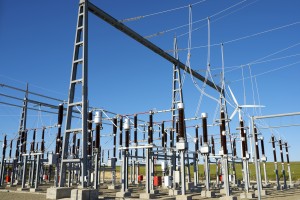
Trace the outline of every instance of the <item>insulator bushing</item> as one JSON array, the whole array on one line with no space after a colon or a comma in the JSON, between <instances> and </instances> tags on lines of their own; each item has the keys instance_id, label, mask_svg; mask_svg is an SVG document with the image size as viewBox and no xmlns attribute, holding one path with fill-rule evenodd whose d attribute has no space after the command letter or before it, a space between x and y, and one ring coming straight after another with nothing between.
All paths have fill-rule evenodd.
<instances>
[{"instance_id":1,"label":"insulator bushing","mask_svg":"<svg viewBox=\"0 0 300 200\"><path fill-rule=\"evenodd\" d=\"M195 151L198 151L199 149L199 129L198 131L199 127L197 125L195 128L195 141L196 139L195 146Z\"/></svg>"},{"instance_id":2,"label":"insulator bushing","mask_svg":"<svg viewBox=\"0 0 300 200\"><path fill-rule=\"evenodd\" d=\"M288 148L288 144L289 143L285 142L285 146L286 152L287 163L289 163L289 157Z\"/></svg>"},{"instance_id":3,"label":"insulator bushing","mask_svg":"<svg viewBox=\"0 0 300 200\"><path fill-rule=\"evenodd\" d=\"M203 140L204 144L207 144L208 142L208 138L207 123L207 115L206 113L202 113L202 120L203 134Z\"/></svg>"},{"instance_id":4,"label":"insulator bushing","mask_svg":"<svg viewBox=\"0 0 300 200\"><path fill-rule=\"evenodd\" d=\"M279 142L280 151L281 157L281 162L284 163L284 160L282 148L282 142L280 138L278 142Z\"/></svg>"},{"instance_id":5,"label":"insulator bushing","mask_svg":"<svg viewBox=\"0 0 300 200\"><path fill-rule=\"evenodd\" d=\"M277 162L276 150L275 143L275 138L272 134L271 138L273 151L274 161L275 162Z\"/></svg>"},{"instance_id":6,"label":"insulator bushing","mask_svg":"<svg viewBox=\"0 0 300 200\"><path fill-rule=\"evenodd\" d=\"M254 128L254 133L255 141L256 153L257 159L260 159L259 152L258 139L257 130L258 129Z\"/></svg>"},{"instance_id":7,"label":"insulator bushing","mask_svg":"<svg viewBox=\"0 0 300 200\"><path fill-rule=\"evenodd\" d=\"M134 118L134 143L137 143L137 116L135 113Z\"/></svg>"},{"instance_id":8,"label":"insulator bushing","mask_svg":"<svg viewBox=\"0 0 300 200\"><path fill-rule=\"evenodd\" d=\"M121 115L119 122L119 131L120 129L119 138L119 145L122 146L123 140L122 142L123 136L122 137L123 125L123 119Z\"/></svg>"},{"instance_id":9,"label":"insulator bushing","mask_svg":"<svg viewBox=\"0 0 300 200\"><path fill-rule=\"evenodd\" d=\"M221 147L223 148L223 152L225 156L226 155L228 154L227 149L226 133L226 129L225 114L223 110L221 110L221 122L220 131L221 143Z\"/></svg>"},{"instance_id":10,"label":"insulator bushing","mask_svg":"<svg viewBox=\"0 0 300 200\"><path fill-rule=\"evenodd\" d=\"M117 118L113 118L113 124L114 122L113 129L114 142L112 143L114 143L113 150L113 157L116 157L116 142L117 130L117 126L114 125L117 125Z\"/></svg>"},{"instance_id":11,"label":"insulator bushing","mask_svg":"<svg viewBox=\"0 0 300 200\"><path fill-rule=\"evenodd\" d=\"M63 121L63 111L64 109L63 104L59 104L58 109L58 125L61 126Z\"/></svg>"},{"instance_id":12,"label":"insulator bushing","mask_svg":"<svg viewBox=\"0 0 300 200\"><path fill-rule=\"evenodd\" d=\"M100 129L101 127L100 126L102 125L98 124L96 126L95 133L96 135L94 136L96 136L95 140L96 138L95 143L95 148L99 149L100 143Z\"/></svg>"}]
</instances>

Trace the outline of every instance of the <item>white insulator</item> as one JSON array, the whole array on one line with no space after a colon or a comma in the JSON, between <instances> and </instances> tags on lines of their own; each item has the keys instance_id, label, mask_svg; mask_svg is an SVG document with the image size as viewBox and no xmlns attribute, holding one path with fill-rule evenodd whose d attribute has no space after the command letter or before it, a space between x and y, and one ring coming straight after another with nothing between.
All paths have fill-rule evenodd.
<instances>
[{"instance_id":1,"label":"white insulator","mask_svg":"<svg viewBox=\"0 0 300 200\"><path fill-rule=\"evenodd\" d=\"M97 124L101 124L102 122L102 116L101 112L97 111L96 113L95 111L94 123Z\"/></svg>"},{"instance_id":2,"label":"white insulator","mask_svg":"<svg viewBox=\"0 0 300 200\"><path fill-rule=\"evenodd\" d=\"M182 103L178 103L177 106L178 109L183 109L184 108L184 104Z\"/></svg>"},{"instance_id":3,"label":"white insulator","mask_svg":"<svg viewBox=\"0 0 300 200\"><path fill-rule=\"evenodd\" d=\"M130 122L128 118L126 118L124 123L123 126L123 127L125 130L129 130L130 128Z\"/></svg>"},{"instance_id":4,"label":"white insulator","mask_svg":"<svg viewBox=\"0 0 300 200\"><path fill-rule=\"evenodd\" d=\"M203 118L207 118L208 116L208 114L206 113L201 113L201 117Z\"/></svg>"},{"instance_id":5,"label":"white insulator","mask_svg":"<svg viewBox=\"0 0 300 200\"><path fill-rule=\"evenodd\" d=\"M166 171L167 167L167 163L164 161L161 162L161 167L162 171Z\"/></svg>"}]
</instances>

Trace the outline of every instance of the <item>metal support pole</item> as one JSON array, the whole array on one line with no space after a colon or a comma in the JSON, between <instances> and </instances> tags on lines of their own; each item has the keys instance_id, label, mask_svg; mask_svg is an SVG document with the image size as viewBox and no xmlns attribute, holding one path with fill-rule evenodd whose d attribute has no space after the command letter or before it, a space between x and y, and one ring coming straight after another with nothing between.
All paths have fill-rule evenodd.
<instances>
[{"instance_id":1,"label":"metal support pole","mask_svg":"<svg viewBox=\"0 0 300 200\"><path fill-rule=\"evenodd\" d=\"M256 148L254 148L255 151L254 156L254 160L256 172L257 187L258 193L258 200L261 200L261 189L262 191L261 182L261 178L259 162L257 155L258 155L258 149ZM255 135L257 134L255 129L254 122L253 116L252 118L251 116L252 130L252 138L254 145L258 145L256 141L255 143Z\"/></svg>"},{"instance_id":2,"label":"metal support pole","mask_svg":"<svg viewBox=\"0 0 300 200\"><path fill-rule=\"evenodd\" d=\"M36 166L35 182L34 188L37 189L38 189L39 183L40 168L40 156L42 155L37 155Z\"/></svg>"},{"instance_id":3,"label":"metal support pole","mask_svg":"<svg viewBox=\"0 0 300 200\"><path fill-rule=\"evenodd\" d=\"M94 189L99 189L99 157L98 148L97 148L93 150L95 151L95 156L94 160L95 164L93 165L95 165L94 176Z\"/></svg>"},{"instance_id":4,"label":"metal support pole","mask_svg":"<svg viewBox=\"0 0 300 200\"><path fill-rule=\"evenodd\" d=\"M244 189L247 194L249 192L249 188L248 173L248 164L246 158L244 158L243 161L243 171L244 185Z\"/></svg>"},{"instance_id":5,"label":"metal support pole","mask_svg":"<svg viewBox=\"0 0 300 200\"><path fill-rule=\"evenodd\" d=\"M264 181L266 186L268 184L267 173L266 168L266 164L267 163L263 162L264 176Z\"/></svg>"},{"instance_id":6,"label":"metal support pole","mask_svg":"<svg viewBox=\"0 0 300 200\"><path fill-rule=\"evenodd\" d=\"M23 166L22 179L22 183L21 188L24 189L25 187L26 178L27 164L27 155L26 155L24 156L23 157Z\"/></svg>"},{"instance_id":7,"label":"metal support pole","mask_svg":"<svg viewBox=\"0 0 300 200\"><path fill-rule=\"evenodd\" d=\"M279 143L281 158L282 172L284 184L283 187L285 189L287 189L286 178L284 163L283 153L282 146L282 142L280 138L278 142Z\"/></svg>"},{"instance_id":8,"label":"metal support pole","mask_svg":"<svg viewBox=\"0 0 300 200\"><path fill-rule=\"evenodd\" d=\"M149 156L150 152L149 153L150 149L146 149L146 193L149 194L150 192L150 175L151 177L150 172L150 160Z\"/></svg>"},{"instance_id":9,"label":"metal support pole","mask_svg":"<svg viewBox=\"0 0 300 200\"><path fill-rule=\"evenodd\" d=\"M210 191L210 174L209 163L209 159L207 153L205 156L204 154L205 164L205 175L206 179L205 183L206 187L206 191Z\"/></svg>"},{"instance_id":10,"label":"metal support pole","mask_svg":"<svg viewBox=\"0 0 300 200\"><path fill-rule=\"evenodd\" d=\"M223 156L222 159L222 168L224 169L222 169L224 173L223 175L224 187L226 196L230 196L229 180L228 177L228 160L227 156Z\"/></svg>"},{"instance_id":11,"label":"metal support pole","mask_svg":"<svg viewBox=\"0 0 300 200\"><path fill-rule=\"evenodd\" d=\"M185 177L186 176L185 171L185 151L183 150L180 151L181 167L181 194L184 195L186 194L186 190ZM180 142L184 142L186 141L182 141Z\"/></svg>"},{"instance_id":12,"label":"metal support pole","mask_svg":"<svg viewBox=\"0 0 300 200\"><path fill-rule=\"evenodd\" d=\"M34 177L34 173L36 169L35 168L36 164L36 160L34 155L34 159L30 161L31 165L30 176L29 180L30 182L30 187L33 187L34 186L34 182L35 178Z\"/></svg>"}]
</instances>

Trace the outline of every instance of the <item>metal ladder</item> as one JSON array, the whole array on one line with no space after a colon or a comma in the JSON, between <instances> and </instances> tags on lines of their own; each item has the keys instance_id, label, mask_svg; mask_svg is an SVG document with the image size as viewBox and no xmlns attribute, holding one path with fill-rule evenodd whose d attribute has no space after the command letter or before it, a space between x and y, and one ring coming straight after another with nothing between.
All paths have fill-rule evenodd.
<instances>
[{"instance_id":1,"label":"metal ladder","mask_svg":"<svg viewBox=\"0 0 300 200\"><path fill-rule=\"evenodd\" d=\"M178 114L177 107L176 107L178 103L183 103L183 95L182 90L181 75L180 70L178 66L174 64L173 67L173 77L172 96L172 127L174 131L176 124L176 119L178 118ZM177 40L175 36L174 41L174 56L178 61L178 51ZM176 161L173 161L173 166L171 170L171 174L172 176L172 171L175 170L174 165L176 166ZM190 171L188 168L188 182L190 182ZM189 159L187 158L185 160L189 167ZM185 138L186 140L186 133L184 128L184 132ZM184 125L185 127L185 123L184 121ZM174 139L176 138L175 136Z\"/></svg>"},{"instance_id":2,"label":"metal ladder","mask_svg":"<svg viewBox=\"0 0 300 200\"><path fill-rule=\"evenodd\" d=\"M77 24L74 47L72 67L70 82L69 93L67 105L66 121L63 144L62 149L62 154L60 174L60 178L59 187L64 187L66 179L67 164L68 162L69 166L73 163L80 163L81 169L81 184L83 188L86 187L89 182L87 179L88 170L87 147L87 137L88 133L87 128L88 98L88 88L87 84L88 70L87 59L88 51L87 53L88 29L88 1L80 0ZM70 134L82 134L81 155L79 159L74 159L69 157L68 154ZM81 128L72 128L72 117L75 112L74 109L77 108L81 108ZM80 95L81 101L74 101L75 97L75 92L79 93L78 98ZM81 67L81 71L77 70ZM81 88L76 88L81 85Z\"/></svg>"}]
</instances>

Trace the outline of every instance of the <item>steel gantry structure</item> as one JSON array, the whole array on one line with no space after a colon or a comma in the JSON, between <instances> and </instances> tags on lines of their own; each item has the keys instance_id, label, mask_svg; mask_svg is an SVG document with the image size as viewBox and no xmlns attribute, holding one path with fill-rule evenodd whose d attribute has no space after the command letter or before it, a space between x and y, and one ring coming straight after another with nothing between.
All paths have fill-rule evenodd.
<instances>
[{"instance_id":1,"label":"steel gantry structure","mask_svg":"<svg viewBox=\"0 0 300 200\"><path fill-rule=\"evenodd\" d=\"M81 167L81 184L82 188L86 188L90 186L90 171L89 157L87 152L89 135L88 126L88 68L88 12L90 12L143 45L170 62L175 66L185 71L219 92L222 92L221 88L215 85L215 84L198 73L179 61L178 57L174 57L169 54L122 23L87 0L80 0L79 4L78 19L77 23L74 47L72 66L69 91L67 106L66 120L64 138L63 142L60 175L60 180L59 187L65 187L66 175L68 169L67 164L72 165L72 163L78 163ZM68 154L69 138L72 133L74 138L77 134L81 134L82 143L81 144L81 155L76 159ZM78 107L81 108L81 123L80 127L74 127L72 115ZM80 99L78 102L76 98Z\"/></svg>"}]
</instances>

